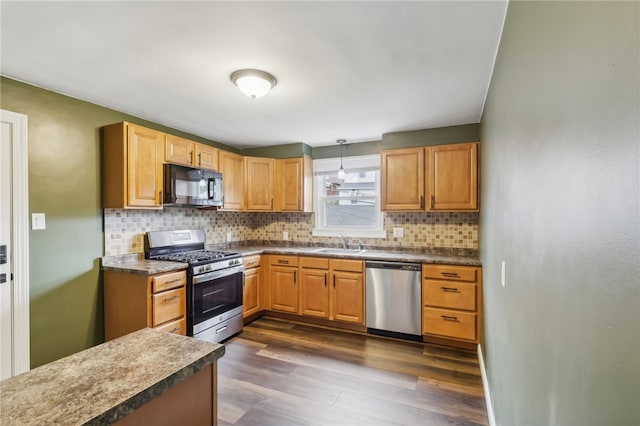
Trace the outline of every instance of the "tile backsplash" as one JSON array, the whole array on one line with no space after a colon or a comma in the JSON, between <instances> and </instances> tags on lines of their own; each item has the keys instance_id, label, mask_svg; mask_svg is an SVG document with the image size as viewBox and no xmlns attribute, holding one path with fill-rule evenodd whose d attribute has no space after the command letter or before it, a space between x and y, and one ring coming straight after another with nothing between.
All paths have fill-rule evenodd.
<instances>
[{"instance_id":1,"label":"tile backsplash","mask_svg":"<svg viewBox=\"0 0 640 426\"><path fill-rule=\"evenodd\" d=\"M232 242L253 240L268 241L280 241L284 231L288 232L289 242L335 245L339 244L339 238L313 236L314 213L244 212L210 211L197 209L172 207L161 210L144 210L104 209L104 226L105 256L111 256L143 252L143 235L148 231L183 229L205 229L208 244L224 244L227 240L227 232L231 233ZM478 249L478 213L389 213L384 213L384 228L388 238L350 238L350 241L361 241L365 246L414 248L451 248ZM404 231L404 238L392 238L393 227L402 227Z\"/></svg>"}]
</instances>

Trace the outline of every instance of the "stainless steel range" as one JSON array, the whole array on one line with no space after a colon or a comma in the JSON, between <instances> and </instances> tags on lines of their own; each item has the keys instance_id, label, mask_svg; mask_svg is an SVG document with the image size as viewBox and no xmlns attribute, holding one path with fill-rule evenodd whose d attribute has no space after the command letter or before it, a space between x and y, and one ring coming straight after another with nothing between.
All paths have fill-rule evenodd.
<instances>
[{"instance_id":1,"label":"stainless steel range","mask_svg":"<svg viewBox=\"0 0 640 426\"><path fill-rule=\"evenodd\" d=\"M205 250L205 234L203 230L179 230L177 231L167 231L147 232L144 239L145 245L144 252L147 259L181 262L190 264L187 270L187 335L203 340L219 342L241 331L243 324L242 316L243 310L243 265L241 255L234 252Z\"/></svg>"}]
</instances>

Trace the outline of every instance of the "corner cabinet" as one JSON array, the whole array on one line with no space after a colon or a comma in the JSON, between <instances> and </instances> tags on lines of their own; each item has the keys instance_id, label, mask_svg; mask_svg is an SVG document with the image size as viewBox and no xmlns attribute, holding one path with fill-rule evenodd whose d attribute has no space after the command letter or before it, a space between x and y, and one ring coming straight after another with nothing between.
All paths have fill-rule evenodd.
<instances>
[{"instance_id":1,"label":"corner cabinet","mask_svg":"<svg viewBox=\"0 0 640 426\"><path fill-rule=\"evenodd\" d=\"M422 286L422 294L423 316L422 329L424 340L428 341L471 349L476 349L476 345L480 340L480 333L482 321L482 267L445 265L423 265L422 272L423 281Z\"/></svg>"},{"instance_id":2,"label":"corner cabinet","mask_svg":"<svg viewBox=\"0 0 640 426\"><path fill-rule=\"evenodd\" d=\"M102 166L103 208L161 208L163 191L164 133L127 123L123 122L103 127Z\"/></svg>"},{"instance_id":3,"label":"corner cabinet","mask_svg":"<svg viewBox=\"0 0 640 426\"><path fill-rule=\"evenodd\" d=\"M382 181L381 186L383 211L479 211L478 194L478 142L381 151L381 167Z\"/></svg>"},{"instance_id":4,"label":"corner cabinet","mask_svg":"<svg viewBox=\"0 0 640 426\"><path fill-rule=\"evenodd\" d=\"M179 334L186 335L186 271L181 271L149 275L110 271L104 271L104 301L105 323L105 339L110 340L140 329L148 327Z\"/></svg>"}]
</instances>

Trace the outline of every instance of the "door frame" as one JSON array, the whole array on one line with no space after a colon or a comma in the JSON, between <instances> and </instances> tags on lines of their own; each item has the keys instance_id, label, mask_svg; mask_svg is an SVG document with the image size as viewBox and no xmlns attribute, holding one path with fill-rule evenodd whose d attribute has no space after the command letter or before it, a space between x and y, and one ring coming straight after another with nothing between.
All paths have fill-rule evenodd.
<instances>
[{"instance_id":1,"label":"door frame","mask_svg":"<svg viewBox=\"0 0 640 426\"><path fill-rule=\"evenodd\" d=\"M28 119L27 115L0 109L0 120L10 124L12 128L12 160L12 183L11 187L12 195L12 249L13 297L12 304L13 308L12 341L12 364L13 376L30 370L30 363L29 280L29 194L28 171Z\"/></svg>"}]
</instances>

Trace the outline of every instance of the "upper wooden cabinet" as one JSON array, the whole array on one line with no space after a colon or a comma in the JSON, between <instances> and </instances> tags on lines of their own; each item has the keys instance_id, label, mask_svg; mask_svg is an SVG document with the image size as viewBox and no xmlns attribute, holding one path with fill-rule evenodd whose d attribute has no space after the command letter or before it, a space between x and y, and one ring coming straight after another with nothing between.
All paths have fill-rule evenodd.
<instances>
[{"instance_id":1,"label":"upper wooden cabinet","mask_svg":"<svg viewBox=\"0 0 640 426\"><path fill-rule=\"evenodd\" d=\"M463 144L446 145L429 147L426 151L427 179L427 210L438 211L478 211L478 143L467 143Z\"/></svg>"},{"instance_id":2,"label":"upper wooden cabinet","mask_svg":"<svg viewBox=\"0 0 640 426\"><path fill-rule=\"evenodd\" d=\"M245 161L245 197L247 210L262 211L270 211L274 210L274 187L275 165L275 160L270 158L252 157L244 157Z\"/></svg>"},{"instance_id":3,"label":"upper wooden cabinet","mask_svg":"<svg viewBox=\"0 0 640 426\"><path fill-rule=\"evenodd\" d=\"M478 142L381 151L382 192L382 210L387 211L478 211Z\"/></svg>"},{"instance_id":4,"label":"upper wooden cabinet","mask_svg":"<svg viewBox=\"0 0 640 426\"><path fill-rule=\"evenodd\" d=\"M202 144L172 135L166 135L165 150L165 155L164 157L166 162L191 167L213 170L218 170L218 155L219 150L208 145Z\"/></svg>"},{"instance_id":5,"label":"upper wooden cabinet","mask_svg":"<svg viewBox=\"0 0 640 426\"><path fill-rule=\"evenodd\" d=\"M224 201L223 210L242 210L245 208L244 193L244 183L245 175L244 160L243 156L226 151L219 151L219 170L223 176L223 199Z\"/></svg>"},{"instance_id":6,"label":"upper wooden cabinet","mask_svg":"<svg viewBox=\"0 0 640 426\"><path fill-rule=\"evenodd\" d=\"M103 191L103 208L162 208L164 144L164 134L150 129L123 122L103 127L103 175L102 179Z\"/></svg>"},{"instance_id":7,"label":"upper wooden cabinet","mask_svg":"<svg viewBox=\"0 0 640 426\"><path fill-rule=\"evenodd\" d=\"M313 182L312 167L312 160L308 157L301 157L297 158L276 159L275 188L275 211L313 212L312 186Z\"/></svg>"}]
</instances>

